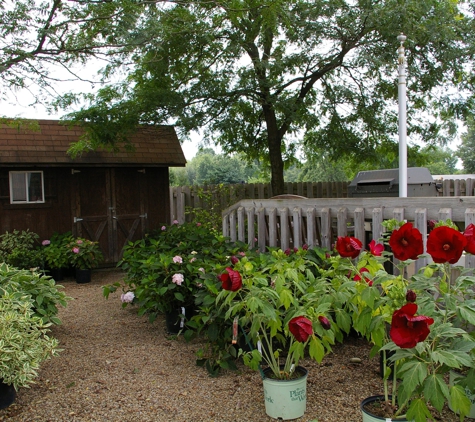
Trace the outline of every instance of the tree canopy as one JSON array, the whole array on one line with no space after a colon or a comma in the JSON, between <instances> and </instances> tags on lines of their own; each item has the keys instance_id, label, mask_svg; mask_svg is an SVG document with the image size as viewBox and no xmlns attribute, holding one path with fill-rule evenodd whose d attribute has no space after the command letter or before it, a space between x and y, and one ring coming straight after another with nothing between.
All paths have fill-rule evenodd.
<instances>
[{"instance_id":1,"label":"tree canopy","mask_svg":"<svg viewBox=\"0 0 475 422\"><path fill-rule=\"evenodd\" d=\"M69 6L77 19L66 25L49 28L41 27L38 33L56 34L50 42L58 47L73 45L65 52L67 59L103 52L110 61L103 74L106 79L115 74L116 83L107 85L96 94L87 96L91 103L68 118L87 124L89 137L79 146L93 148L99 144L116 145L127 140L128 133L139 123L174 123L184 134L200 128L206 140L220 145L224 153L234 152L243 153L250 161L257 160L270 166L273 194L283 192L284 167L293 163L297 149L323 150L329 158L347 154L370 162L378 145L394 143L397 136L397 34L406 33L409 107L408 114L408 136L428 142L439 142L449 139L456 130L454 117L463 118L472 108L473 4L451 0L299 0L141 1L129 0L82 2L57 2L63 13ZM66 107L76 100L72 95L59 101L57 106Z\"/></svg>"}]
</instances>

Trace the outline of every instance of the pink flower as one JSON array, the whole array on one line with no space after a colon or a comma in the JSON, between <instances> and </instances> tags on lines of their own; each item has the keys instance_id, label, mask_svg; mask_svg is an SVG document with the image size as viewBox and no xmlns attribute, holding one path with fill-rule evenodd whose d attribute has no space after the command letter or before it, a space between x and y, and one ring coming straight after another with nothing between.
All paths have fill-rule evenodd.
<instances>
[{"instance_id":1,"label":"pink flower","mask_svg":"<svg viewBox=\"0 0 475 422\"><path fill-rule=\"evenodd\" d=\"M75 242L78 244L82 244L83 242L83 241L79 239Z\"/></svg>"},{"instance_id":2,"label":"pink flower","mask_svg":"<svg viewBox=\"0 0 475 422\"><path fill-rule=\"evenodd\" d=\"M46 246L50 244L51 243L50 240L43 240L42 243L43 246Z\"/></svg>"},{"instance_id":3,"label":"pink flower","mask_svg":"<svg viewBox=\"0 0 475 422\"><path fill-rule=\"evenodd\" d=\"M201 225L201 223L197 223L196 226L200 227Z\"/></svg>"},{"instance_id":4,"label":"pink flower","mask_svg":"<svg viewBox=\"0 0 475 422\"><path fill-rule=\"evenodd\" d=\"M72 247L72 252L76 254L78 254L80 250L79 248L75 247L73 249Z\"/></svg>"},{"instance_id":5,"label":"pink flower","mask_svg":"<svg viewBox=\"0 0 475 422\"><path fill-rule=\"evenodd\" d=\"M192 258L188 261L191 263L192 263L197 260L196 259L195 257Z\"/></svg>"},{"instance_id":6,"label":"pink flower","mask_svg":"<svg viewBox=\"0 0 475 422\"><path fill-rule=\"evenodd\" d=\"M163 231L167 230L166 229L166 226L162 226L161 229Z\"/></svg>"},{"instance_id":7,"label":"pink flower","mask_svg":"<svg viewBox=\"0 0 475 422\"><path fill-rule=\"evenodd\" d=\"M184 281L184 275L180 273L177 273L172 276L172 282L180 286Z\"/></svg>"},{"instance_id":8,"label":"pink flower","mask_svg":"<svg viewBox=\"0 0 475 422\"><path fill-rule=\"evenodd\" d=\"M179 224L178 220L175 220L171 223L174 224Z\"/></svg>"},{"instance_id":9,"label":"pink flower","mask_svg":"<svg viewBox=\"0 0 475 422\"><path fill-rule=\"evenodd\" d=\"M135 296L134 293L129 291L129 292L126 293L121 295L121 301L124 303L132 303L134 299Z\"/></svg>"},{"instance_id":10,"label":"pink flower","mask_svg":"<svg viewBox=\"0 0 475 422\"><path fill-rule=\"evenodd\" d=\"M384 250L384 245L379 243L375 243L377 242L373 239L369 244L370 253L375 256L381 256L381 255Z\"/></svg>"},{"instance_id":11,"label":"pink flower","mask_svg":"<svg viewBox=\"0 0 475 422\"><path fill-rule=\"evenodd\" d=\"M176 263L180 263L180 265L183 261L182 257L180 256L176 256L173 258L173 262Z\"/></svg>"}]
</instances>

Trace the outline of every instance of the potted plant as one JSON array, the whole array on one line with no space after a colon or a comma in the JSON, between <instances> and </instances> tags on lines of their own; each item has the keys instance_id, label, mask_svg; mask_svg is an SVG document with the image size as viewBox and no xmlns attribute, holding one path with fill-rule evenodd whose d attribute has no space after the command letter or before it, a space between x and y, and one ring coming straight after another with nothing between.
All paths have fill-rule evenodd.
<instances>
[{"instance_id":1,"label":"potted plant","mask_svg":"<svg viewBox=\"0 0 475 422\"><path fill-rule=\"evenodd\" d=\"M68 243L68 247L70 264L76 269L76 279L77 283L86 283L91 281L91 270L96 267L102 262L104 258L99 246L98 242L93 241L83 238L77 238Z\"/></svg>"},{"instance_id":2,"label":"potted plant","mask_svg":"<svg viewBox=\"0 0 475 422\"><path fill-rule=\"evenodd\" d=\"M234 267L228 266L219 276L222 288L216 299L218 307L226 311L226 319L233 321L235 326L235 334L238 326L244 334L250 350L241 349L240 353L246 365L255 370L259 370L263 379L266 413L273 418L289 419L298 418L304 414L306 405L306 384L307 370L298 364L307 352L309 357L320 363L337 338L342 339L342 334L338 324L333 323L332 315L343 308L341 300L344 296L337 293L329 279L322 275L318 263L308 258L306 247L295 251L285 251L274 249L268 253L245 256L235 262Z\"/></svg>"},{"instance_id":3,"label":"potted plant","mask_svg":"<svg viewBox=\"0 0 475 422\"><path fill-rule=\"evenodd\" d=\"M54 233L50 239L46 239L42 241L42 250L43 258L47 268L50 272L50 274L55 281L61 281L64 277L65 271L69 266L69 244L72 240L71 233L63 234Z\"/></svg>"},{"instance_id":4,"label":"potted plant","mask_svg":"<svg viewBox=\"0 0 475 422\"><path fill-rule=\"evenodd\" d=\"M423 242L421 233L409 223L387 222L390 231L389 244L394 258L398 259L398 275L389 274L379 266L365 265L375 261L369 252L361 250L360 261L353 268L362 275L364 281L357 282L357 292L348 303L353 312L354 327L374 344L373 353L383 352L383 390L380 395L362 400L363 422L407 420L417 422L424 422L428 419L434 419L434 414L449 402L462 418L468 414L470 403L464 388L456 382L450 384L448 375L451 370L475 367L473 355L475 344L470 327L475 321L473 291L474 279L464 273L453 281L450 265L456 263L468 245L473 245L474 240L463 234L449 222L438 222L427 238L427 252L433 261L411 277L407 277L408 266L423 253Z\"/></svg>"},{"instance_id":5,"label":"potted plant","mask_svg":"<svg viewBox=\"0 0 475 422\"><path fill-rule=\"evenodd\" d=\"M15 393L20 387L28 387L37 376L37 372L42 362L58 353L58 341L48 335L50 323L45 323L38 317L34 315L31 298L20 291L11 291L7 288L0 286L0 336L1 340L0 367L0 382L10 387L10 399L14 399ZM8 403L3 403L4 407Z\"/></svg>"}]
</instances>

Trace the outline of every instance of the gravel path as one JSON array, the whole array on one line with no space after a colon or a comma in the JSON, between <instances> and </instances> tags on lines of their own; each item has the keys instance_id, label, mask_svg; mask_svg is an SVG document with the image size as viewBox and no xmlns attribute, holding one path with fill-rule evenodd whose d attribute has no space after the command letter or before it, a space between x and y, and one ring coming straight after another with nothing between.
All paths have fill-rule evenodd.
<instances>
[{"instance_id":1,"label":"gravel path","mask_svg":"<svg viewBox=\"0 0 475 422\"><path fill-rule=\"evenodd\" d=\"M53 333L59 340L63 350L59 356L44 363L36 383L29 388L20 389L14 404L8 408L0 411L0 421L29 422L90 422L94 421L187 422L215 422L273 421L265 413L261 376L240 364L238 372L225 372L217 378L210 378L204 369L195 365L195 352L200 346L197 341L188 343L181 337L171 337L166 333L164 318L159 318L151 325L146 318L137 316L134 306L122 310L119 294L112 294L107 301L103 298L101 286L122 278L121 271L94 271L92 282L87 284L77 284L71 279L62 282L68 295L74 298L59 314L64 324L53 328ZM305 360L300 363L309 370L307 390L307 412L297 421L328 422L362 422L359 406L362 399L380 392L382 385L378 372L378 360L368 358L369 347L362 339L350 338L342 345L337 345L334 350L321 364ZM439 420L446 422L455 422L459 420L448 410ZM361 358L360 364L350 364L350 358Z\"/></svg>"}]
</instances>

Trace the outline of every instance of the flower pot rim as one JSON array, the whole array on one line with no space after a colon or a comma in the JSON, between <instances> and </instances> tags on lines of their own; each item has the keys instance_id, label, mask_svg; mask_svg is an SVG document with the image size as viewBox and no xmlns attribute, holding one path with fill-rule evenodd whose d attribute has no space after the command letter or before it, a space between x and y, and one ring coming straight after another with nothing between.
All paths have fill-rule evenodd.
<instances>
[{"instance_id":1,"label":"flower pot rim","mask_svg":"<svg viewBox=\"0 0 475 422\"><path fill-rule=\"evenodd\" d=\"M365 413L370 416L379 420L384 421L401 422L405 422L409 421L404 417L406 416L390 417L391 418L383 417L379 416L372 413L365 409L364 408L365 405L371 402L373 402L377 400L383 399L386 397L383 395L373 395L375 396L370 396L361 401L360 406L361 412ZM389 395L388 398L391 399L393 395Z\"/></svg>"},{"instance_id":2,"label":"flower pot rim","mask_svg":"<svg viewBox=\"0 0 475 422\"><path fill-rule=\"evenodd\" d=\"M266 376L266 374L271 373L272 373L272 369L269 367L263 369L263 373L265 377L266 380L276 381L283 382L293 382L296 380L307 377L308 375L308 371L305 367L298 365L295 369L294 373L295 372L299 371L302 375L298 377L289 379L283 379ZM285 367L283 366L285 365L280 365L281 368Z\"/></svg>"}]
</instances>

